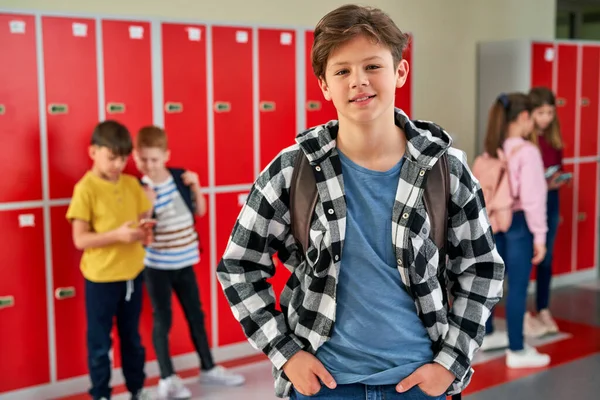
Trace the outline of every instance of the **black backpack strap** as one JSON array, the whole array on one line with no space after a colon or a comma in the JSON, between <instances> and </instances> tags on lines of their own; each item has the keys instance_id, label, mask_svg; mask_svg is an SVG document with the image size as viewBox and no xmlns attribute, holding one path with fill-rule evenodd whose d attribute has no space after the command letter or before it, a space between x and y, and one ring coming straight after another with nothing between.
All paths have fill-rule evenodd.
<instances>
[{"instance_id":1,"label":"black backpack strap","mask_svg":"<svg viewBox=\"0 0 600 400\"><path fill-rule=\"evenodd\" d=\"M309 241L310 225L318 197L318 192L314 175L312 168L308 160L303 151L299 148L294 166L290 189L290 226L292 234L296 239L297 243L301 246L301 251L304 252L308 249Z\"/></svg>"}]
</instances>

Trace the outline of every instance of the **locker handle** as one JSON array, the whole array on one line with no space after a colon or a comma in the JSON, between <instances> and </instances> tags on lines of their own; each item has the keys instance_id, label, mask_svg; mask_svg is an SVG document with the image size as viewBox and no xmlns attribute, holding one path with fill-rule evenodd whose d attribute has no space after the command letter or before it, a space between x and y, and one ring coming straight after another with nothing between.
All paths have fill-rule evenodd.
<instances>
[{"instance_id":1,"label":"locker handle","mask_svg":"<svg viewBox=\"0 0 600 400\"><path fill-rule=\"evenodd\" d=\"M65 287L61 288L57 288L55 291L55 297L56 299L61 300L74 297L76 293L75 288L73 287Z\"/></svg>"},{"instance_id":2,"label":"locker handle","mask_svg":"<svg viewBox=\"0 0 600 400\"><path fill-rule=\"evenodd\" d=\"M2 104L0 104L0 115L4 115L5 113L5 106Z\"/></svg>"},{"instance_id":3,"label":"locker handle","mask_svg":"<svg viewBox=\"0 0 600 400\"><path fill-rule=\"evenodd\" d=\"M117 103L109 102L111 103L107 103L106 109L108 113L113 114L120 113L124 113L125 111L125 104L121 103Z\"/></svg>"},{"instance_id":4,"label":"locker handle","mask_svg":"<svg viewBox=\"0 0 600 400\"><path fill-rule=\"evenodd\" d=\"M583 212L579 212L577 218L578 216L578 221L581 222L585 221L587 218L587 213Z\"/></svg>"},{"instance_id":5,"label":"locker handle","mask_svg":"<svg viewBox=\"0 0 600 400\"><path fill-rule=\"evenodd\" d=\"M229 112L231 109L231 104L228 102L217 102L219 101L215 102L214 107L215 112Z\"/></svg>"},{"instance_id":6,"label":"locker handle","mask_svg":"<svg viewBox=\"0 0 600 400\"><path fill-rule=\"evenodd\" d=\"M166 103L165 104L165 112L170 113L179 113L183 111L183 107L182 103L174 102L168 102Z\"/></svg>"},{"instance_id":7,"label":"locker handle","mask_svg":"<svg viewBox=\"0 0 600 400\"><path fill-rule=\"evenodd\" d=\"M52 103L48 105L48 113L52 115L65 114L69 113L68 112L68 105L66 104L62 104Z\"/></svg>"},{"instance_id":8,"label":"locker handle","mask_svg":"<svg viewBox=\"0 0 600 400\"><path fill-rule=\"evenodd\" d=\"M275 111L276 107L274 102L266 101L262 101L264 102L260 102L259 106L261 111L266 112Z\"/></svg>"},{"instance_id":9,"label":"locker handle","mask_svg":"<svg viewBox=\"0 0 600 400\"><path fill-rule=\"evenodd\" d=\"M556 100L556 104L558 107L562 107L566 105L566 100L563 98L557 98Z\"/></svg>"},{"instance_id":10,"label":"locker handle","mask_svg":"<svg viewBox=\"0 0 600 400\"><path fill-rule=\"evenodd\" d=\"M12 296L4 296L0 297L0 309L11 307L15 306L14 305L14 297Z\"/></svg>"},{"instance_id":11,"label":"locker handle","mask_svg":"<svg viewBox=\"0 0 600 400\"><path fill-rule=\"evenodd\" d=\"M590 102L588 98L582 98L581 101L581 105L584 106L589 106Z\"/></svg>"},{"instance_id":12,"label":"locker handle","mask_svg":"<svg viewBox=\"0 0 600 400\"><path fill-rule=\"evenodd\" d=\"M309 100L306 105L306 109L309 111L317 111L321 109L321 101Z\"/></svg>"}]
</instances>

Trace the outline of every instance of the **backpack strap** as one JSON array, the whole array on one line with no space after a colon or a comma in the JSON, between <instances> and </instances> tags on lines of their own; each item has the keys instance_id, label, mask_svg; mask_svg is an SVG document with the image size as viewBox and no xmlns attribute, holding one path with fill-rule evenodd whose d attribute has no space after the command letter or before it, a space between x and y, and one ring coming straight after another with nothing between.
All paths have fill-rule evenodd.
<instances>
[{"instance_id":1,"label":"backpack strap","mask_svg":"<svg viewBox=\"0 0 600 400\"><path fill-rule=\"evenodd\" d=\"M445 260L446 250L448 210L448 206L450 195L450 182L448 160L447 154L445 152L434 165L428 173L424 191L424 200L426 211L430 218L431 229L430 235L436 245L441 252L440 261Z\"/></svg>"},{"instance_id":2,"label":"backpack strap","mask_svg":"<svg viewBox=\"0 0 600 400\"><path fill-rule=\"evenodd\" d=\"M292 177L290 189L290 219L291 231L296 240L301 247L302 253L308 249L309 243L310 225L318 197L318 192L314 175L312 168L304 152L300 149L297 154Z\"/></svg>"}]
</instances>

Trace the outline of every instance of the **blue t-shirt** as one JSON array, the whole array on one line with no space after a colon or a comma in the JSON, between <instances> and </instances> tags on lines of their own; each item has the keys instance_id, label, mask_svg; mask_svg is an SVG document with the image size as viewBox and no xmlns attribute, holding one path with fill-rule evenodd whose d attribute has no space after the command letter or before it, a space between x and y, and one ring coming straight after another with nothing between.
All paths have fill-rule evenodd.
<instances>
[{"instance_id":1,"label":"blue t-shirt","mask_svg":"<svg viewBox=\"0 0 600 400\"><path fill-rule=\"evenodd\" d=\"M403 160L386 172L374 171L361 167L340 152L347 205L347 217L346 234L338 281L336 320L334 324L331 339L319 348L316 355L339 384L360 383L374 385L396 384L419 367L432 361L432 342L417 314L415 304L401 281L393 248L391 226L393 207Z\"/></svg>"}]
</instances>

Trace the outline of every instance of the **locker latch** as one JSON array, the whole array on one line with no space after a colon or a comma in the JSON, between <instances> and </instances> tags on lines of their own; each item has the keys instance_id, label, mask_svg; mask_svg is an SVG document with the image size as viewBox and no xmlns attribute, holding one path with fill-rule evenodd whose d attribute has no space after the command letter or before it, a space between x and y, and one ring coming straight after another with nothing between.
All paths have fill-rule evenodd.
<instances>
[{"instance_id":1,"label":"locker latch","mask_svg":"<svg viewBox=\"0 0 600 400\"><path fill-rule=\"evenodd\" d=\"M0 115L4 115L5 113L5 106L2 104L0 104Z\"/></svg>"},{"instance_id":2,"label":"locker latch","mask_svg":"<svg viewBox=\"0 0 600 400\"><path fill-rule=\"evenodd\" d=\"M264 101L262 103L261 101L259 106L261 111L267 112L274 111L275 109L275 104L274 102Z\"/></svg>"},{"instance_id":3,"label":"locker latch","mask_svg":"<svg viewBox=\"0 0 600 400\"><path fill-rule=\"evenodd\" d=\"M591 101L587 98L582 98L581 101L581 105L585 107L585 106L589 106L590 102Z\"/></svg>"},{"instance_id":4,"label":"locker latch","mask_svg":"<svg viewBox=\"0 0 600 400\"><path fill-rule=\"evenodd\" d=\"M106 108L108 113L112 114L119 113L124 113L125 111L125 104L121 103L108 103Z\"/></svg>"},{"instance_id":5,"label":"locker latch","mask_svg":"<svg viewBox=\"0 0 600 400\"><path fill-rule=\"evenodd\" d=\"M52 103L48 105L48 110L49 114L55 115L58 114L67 114L68 112L68 105L64 104L56 104Z\"/></svg>"},{"instance_id":6,"label":"locker latch","mask_svg":"<svg viewBox=\"0 0 600 400\"><path fill-rule=\"evenodd\" d=\"M168 102L165 105L165 112L170 113L179 113L183 111L183 107L182 103Z\"/></svg>"},{"instance_id":7,"label":"locker latch","mask_svg":"<svg viewBox=\"0 0 600 400\"><path fill-rule=\"evenodd\" d=\"M14 297L12 296L4 296L0 297L0 309L14 306Z\"/></svg>"},{"instance_id":8,"label":"locker latch","mask_svg":"<svg viewBox=\"0 0 600 400\"><path fill-rule=\"evenodd\" d=\"M217 112L229 112L231 109L231 104L228 102L216 102L214 106L214 110Z\"/></svg>"},{"instance_id":9,"label":"locker latch","mask_svg":"<svg viewBox=\"0 0 600 400\"><path fill-rule=\"evenodd\" d=\"M315 101L309 100L306 106L307 110L312 111L316 111L321 109L321 102L319 101Z\"/></svg>"},{"instance_id":10,"label":"locker latch","mask_svg":"<svg viewBox=\"0 0 600 400\"><path fill-rule=\"evenodd\" d=\"M62 288L57 288L55 291L55 298L60 300L74 297L76 292L74 287L66 287Z\"/></svg>"}]
</instances>

